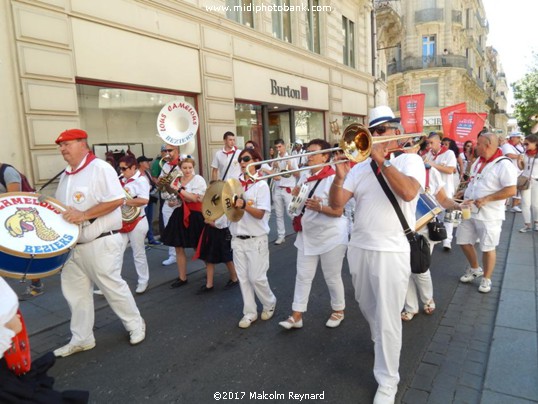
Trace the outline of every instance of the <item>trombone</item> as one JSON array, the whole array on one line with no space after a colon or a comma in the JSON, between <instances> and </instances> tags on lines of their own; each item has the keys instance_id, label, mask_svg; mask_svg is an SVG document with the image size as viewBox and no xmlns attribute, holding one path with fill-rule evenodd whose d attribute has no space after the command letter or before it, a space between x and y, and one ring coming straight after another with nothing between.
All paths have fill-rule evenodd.
<instances>
[{"instance_id":1,"label":"trombone","mask_svg":"<svg viewBox=\"0 0 538 404\"><path fill-rule=\"evenodd\" d=\"M394 141L398 141L398 150L402 150L411 149L421 144L427 136L421 133L401 135L381 136L373 137L367 127L359 123L355 123L347 126L338 147L326 149L295 155L282 157L251 163L246 166L246 175L252 179L267 179L282 175L282 173L275 173L260 177L255 174L250 174L250 167L255 165L270 164L279 161L283 161L313 155L329 153L339 151L343 152L346 158L345 160L329 161L325 163L303 167L293 170L286 171L286 175L291 175L297 172L314 169L350 161L359 163L367 159L370 155L373 144Z\"/></svg>"}]
</instances>

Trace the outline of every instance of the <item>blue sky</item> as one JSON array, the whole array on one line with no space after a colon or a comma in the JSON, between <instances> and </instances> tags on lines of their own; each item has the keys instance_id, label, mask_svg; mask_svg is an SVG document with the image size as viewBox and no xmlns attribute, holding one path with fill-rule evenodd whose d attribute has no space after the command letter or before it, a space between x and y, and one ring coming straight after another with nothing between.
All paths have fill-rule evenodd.
<instances>
[{"instance_id":1,"label":"blue sky","mask_svg":"<svg viewBox=\"0 0 538 404\"><path fill-rule=\"evenodd\" d=\"M489 23L489 32L486 44L493 46L499 53L504 71L509 85L523 77L533 62L532 51L538 52L538 32L537 28L538 22L538 0L482 0ZM513 110L510 106L513 102L510 93L508 110Z\"/></svg>"}]
</instances>

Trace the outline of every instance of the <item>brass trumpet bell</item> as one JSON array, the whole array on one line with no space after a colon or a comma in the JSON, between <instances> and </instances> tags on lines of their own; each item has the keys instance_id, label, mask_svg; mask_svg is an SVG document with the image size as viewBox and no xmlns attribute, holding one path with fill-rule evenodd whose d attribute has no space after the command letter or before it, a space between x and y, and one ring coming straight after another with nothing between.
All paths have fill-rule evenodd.
<instances>
[{"instance_id":1,"label":"brass trumpet bell","mask_svg":"<svg viewBox=\"0 0 538 404\"><path fill-rule=\"evenodd\" d=\"M243 191L241 184L237 179L229 179L225 181L217 181L210 185L207 190L202 201L202 213L205 219L208 220L214 221L221 217L224 213L230 221L235 222L239 221L244 216L244 210L234 206L237 199L242 197Z\"/></svg>"}]
</instances>

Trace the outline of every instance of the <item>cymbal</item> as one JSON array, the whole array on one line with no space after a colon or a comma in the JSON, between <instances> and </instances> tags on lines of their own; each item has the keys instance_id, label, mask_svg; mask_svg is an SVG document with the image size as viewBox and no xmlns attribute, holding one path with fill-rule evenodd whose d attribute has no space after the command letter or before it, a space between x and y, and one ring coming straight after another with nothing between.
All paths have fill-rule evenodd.
<instances>
[{"instance_id":1,"label":"cymbal","mask_svg":"<svg viewBox=\"0 0 538 404\"><path fill-rule=\"evenodd\" d=\"M212 220L216 220L222 216L225 212L224 210L224 206L222 202L222 193L225 183L224 181L216 181L208 187L205 193L204 197L202 201L202 212L205 219Z\"/></svg>"},{"instance_id":2,"label":"cymbal","mask_svg":"<svg viewBox=\"0 0 538 404\"><path fill-rule=\"evenodd\" d=\"M242 197L244 192L240 182L236 179L232 178L223 182L225 183L223 187L221 196L222 202L222 207L226 215L230 221L235 222L239 221L243 217L244 213L244 209L238 208L235 207L235 203L238 198Z\"/></svg>"}]
</instances>

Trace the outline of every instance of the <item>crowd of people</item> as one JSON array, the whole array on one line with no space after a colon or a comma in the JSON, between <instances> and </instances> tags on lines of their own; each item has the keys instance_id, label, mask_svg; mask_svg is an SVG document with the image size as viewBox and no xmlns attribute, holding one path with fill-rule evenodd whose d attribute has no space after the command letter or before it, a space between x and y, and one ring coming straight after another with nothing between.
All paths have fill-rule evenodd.
<instances>
[{"instance_id":1,"label":"crowd of people","mask_svg":"<svg viewBox=\"0 0 538 404\"><path fill-rule=\"evenodd\" d=\"M480 277L479 293L488 293L492 287L491 280L505 211L523 212L525 226L520 232L538 230L538 169L535 165L538 136L528 135L519 149L515 134L502 147L497 135L483 131L475 141L466 141L460 154L455 142L433 131L423 143L402 148L396 140L374 143L369 157L363 162L349 162L343 155L326 151L332 146L324 139L312 139L305 145L298 141L290 151L282 138L274 142L274 156L282 158L270 164L255 164L263 161L261 149L254 141L247 141L243 150L236 148L234 133L225 132L223 149L216 152L211 165L211 182L233 178L241 183L242 195L233 202L235 208L242 211L239 221L231 221L224 215L216 220L204 219L201 203L208 187L205 179L196 173L196 160L190 156L181 156L178 146L164 144L157 159L127 155L119 160L118 171L91 152L86 131L72 129L61 133L56 142L68 166L60 178L56 198L66 206L64 220L81 226L80 240L61 274L62 291L71 311L71 338L68 344L53 351L56 358L95 348L93 292L97 286L128 331L131 345L137 345L145 339L146 327L129 287L121 276L124 252L130 243L138 279L135 294L146 293L150 281L145 243L169 246L169 255L161 264L177 264L178 275L169 285L174 289L188 285L186 249L193 249L195 257L206 263L206 280L197 293L214 291L215 264L224 263L230 277L226 289L239 286L243 301L243 312L237 326L247 328L258 319L258 299L261 305L261 320L270 320L275 312L277 299L269 284L269 217L274 207L277 230L276 246L286 242L284 215L290 215L296 232L297 264L291 314L278 324L288 331L303 327L312 284L319 262L329 293L331 311L325 324L330 328L338 328L344 319L345 302L342 269L346 255L357 302L370 327L375 352L374 375L379 386L373 403L394 403L399 381L399 361L402 342L402 321L410 321L420 312L419 298L425 314L431 315L436 308L430 271L412 275L410 265L410 245L395 208L382 184L386 183L410 228L415 229L417 202L422 194L428 194L444 210L439 219L445 224L447 236L443 243L445 253L451 252L454 223L458 223L454 236L469 263L459 281L469 283ZM388 106L379 106L370 111L368 127L373 136L389 136L400 134L399 120ZM304 207L292 217L288 206L301 189L307 193ZM529 187L518 192L516 185L520 174L530 178ZM8 171L9 184L0 192L15 191L16 175ZM153 213L159 209L159 241L153 232ZM470 217L458 222L453 212L470 211ZM432 252L436 240L429 240ZM428 240L428 233L424 227L421 231ZM514 202L520 197L521 207Z\"/></svg>"}]
</instances>

